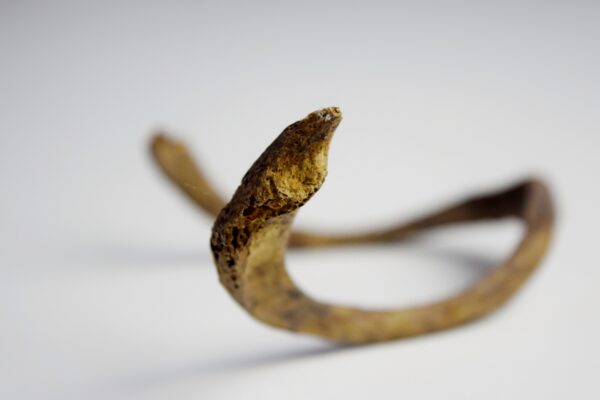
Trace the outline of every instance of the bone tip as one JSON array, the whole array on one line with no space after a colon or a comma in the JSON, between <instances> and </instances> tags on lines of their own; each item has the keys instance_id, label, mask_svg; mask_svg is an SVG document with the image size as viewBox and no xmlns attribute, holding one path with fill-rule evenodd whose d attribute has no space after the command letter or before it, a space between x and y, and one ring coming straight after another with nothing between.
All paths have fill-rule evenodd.
<instances>
[{"instance_id":1,"label":"bone tip","mask_svg":"<svg viewBox=\"0 0 600 400\"><path fill-rule=\"evenodd\" d=\"M342 113L339 107L327 107L316 111L313 114L320 119L326 122L333 121L337 120L337 121L341 120L342 116Z\"/></svg>"}]
</instances>

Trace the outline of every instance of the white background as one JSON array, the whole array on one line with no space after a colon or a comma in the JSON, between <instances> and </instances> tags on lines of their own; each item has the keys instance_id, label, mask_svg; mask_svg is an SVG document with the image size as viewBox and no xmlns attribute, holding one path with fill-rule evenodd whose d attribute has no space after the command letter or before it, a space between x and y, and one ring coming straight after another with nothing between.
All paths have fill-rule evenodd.
<instances>
[{"instance_id":1,"label":"white background","mask_svg":"<svg viewBox=\"0 0 600 400\"><path fill-rule=\"evenodd\" d=\"M244 399L395 398L466 399L599 398L600 347L598 238L600 91L600 3L595 1L351 2L39 2L1 1L0 10L0 397L4 399ZM556 236L548 257L516 298L494 315L462 328L420 338L360 348L340 348L319 339L271 329L249 318L220 287L208 248L211 221L164 181L147 154L151 131L162 127L187 142L221 191L229 196L251 163L285 126L322 106L340 106L345 116L331 146L329 176L323 188L299 214L297 226L335 230L373 227L396 222L477 191L497 188L530 175L542 176L552 187L559 213ZM447 229L418 241L393 246L290 253L290 270L303 289L324 300L374 307L409 306L450 295L467 286L510 251L520 236L518 224L505 222Z\"/></svg>"}]
</instances>

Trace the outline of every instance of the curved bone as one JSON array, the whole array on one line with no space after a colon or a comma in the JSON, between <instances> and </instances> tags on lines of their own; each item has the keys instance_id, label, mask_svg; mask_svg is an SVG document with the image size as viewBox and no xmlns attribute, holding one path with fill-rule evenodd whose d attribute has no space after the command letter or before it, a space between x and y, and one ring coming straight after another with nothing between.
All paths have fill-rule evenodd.
<instances>
[{"instance_id":1,"label":"curved bone","mask_svg":"<svg viewBox=\"0 0 600 400\"><path fill-rule=\"evenodd\" d=\"M239 304L256 318L272 326L317 335L342 343L366 343L408 337L449 328L474 320L492 311L509 299L526 280L540 261L548 246L553 224L553 209L548 191L542 182L529 180L506 190L465 201L417 221L401 229L412 231L455 222L491 218L515 217L523 221L526 228L524 236L511 256L470 288L446 300L418 307L398 310L369 310L326 304L307 296L294 283L285 269L284 258L293 218L297 210L319 189L325 178L328 148L333 133L342 118L338 108L327 108L310 114L304 119L287 127L250 168L230 202L221 210L213 227L211 245L221 282ZM396 237L399 233L397 229L380 234L378 238Z\"/></svg>"}]
</instances>

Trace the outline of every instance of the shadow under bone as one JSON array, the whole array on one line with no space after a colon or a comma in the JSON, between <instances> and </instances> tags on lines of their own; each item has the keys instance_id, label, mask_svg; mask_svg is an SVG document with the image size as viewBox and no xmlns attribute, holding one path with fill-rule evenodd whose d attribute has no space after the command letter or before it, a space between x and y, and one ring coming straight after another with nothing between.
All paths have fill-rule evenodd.
<instances>
[{"instance_id":1,"label":"shadow under bone","mask_svg":"<svg viewBox=\"0 0 600 400\"><path fill-rule=\"evenodd\" d=\"M254 368L264 367L308 359L335 353L350 347L325 341L321 342L316 341L316 343L283 350L259 351L254 350L246 354L239 354L218 359L161 369L122 379L109 385L111 389L105 388L111 392L115 391L129 393L143 391L158 385L166 385L185 381L205 378L215 374L224 373L233 373Z\"/></svg>"}]
</instances>

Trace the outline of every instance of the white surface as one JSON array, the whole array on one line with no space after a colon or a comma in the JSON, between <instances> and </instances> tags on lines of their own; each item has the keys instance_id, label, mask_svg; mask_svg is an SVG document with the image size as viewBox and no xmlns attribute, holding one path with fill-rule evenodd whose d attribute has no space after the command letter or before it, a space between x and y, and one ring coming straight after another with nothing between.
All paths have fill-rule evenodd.
<instances>
[{"instance_id":1,"label":"white surface","mask_svg":"<svg viewBox=\"0 0 600 400\"><path fill-rule=\"evenodd\" d=\"M403 398L416 399L598 398L600 279L597 250L600 101L600 3L591 1L537 2L364 2L357 4L325 2L119 2L28 3L0 2L0 180L2 187L0 214L0 399L233 399ZM331 147L329 177L324 187L298 216L299 226L344 229L374 226L402 219L477 190L499 187L530 174L541 174L553 187L561 214L553 249L531 281L507 307L483 321L455 330L412 340L352 349L336 348L321 340L271 329L251 320L219 286L208 248L210 221L163 181L146 154L151 130L161 126L187 140L220 189L230 195L248 166L285 126L321 106L340 105L345 116ZM506 254L518 238L519 227L506 222L447 230L406 246L290 254L290 269L303 288L322 299L374 306L409 305L457 292Z\"/></svg>"}]
</instances>

